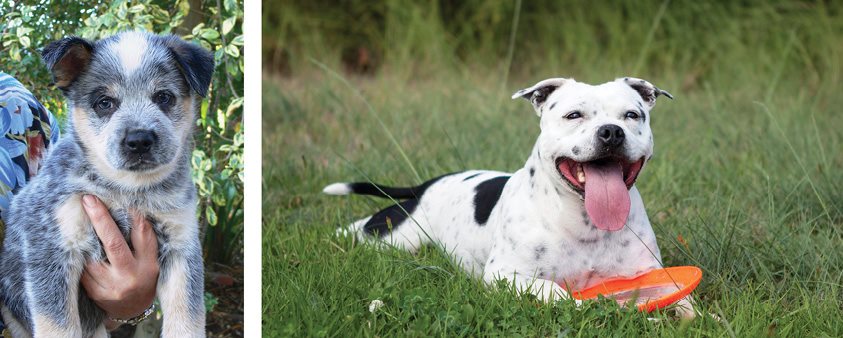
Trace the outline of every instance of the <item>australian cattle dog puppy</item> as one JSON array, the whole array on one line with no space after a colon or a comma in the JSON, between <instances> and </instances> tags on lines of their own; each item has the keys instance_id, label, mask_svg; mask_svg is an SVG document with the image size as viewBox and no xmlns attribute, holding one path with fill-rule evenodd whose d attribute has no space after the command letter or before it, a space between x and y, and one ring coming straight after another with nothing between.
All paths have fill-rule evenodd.
<instances>
[{"instance_id":1,"label":"australian cattle dog puppy","mask_svg":"<svg viewBox=\"0 0 843 338\"><path fill-rule=\"evenodd\" d=\"M191 178L190 161L193 146L192 135L197 110L208 91L214 67L212 54L198 45L186 42L175 36L162 36L141 32L125 32L95 42L76 37L68 37L49 44L42 51L43 60L54 76L55 85L64 93L69 107L67 133L54 145L38 175L14 197L9 213L0 269L3 319L14 337L108 337L103 322L105 315L80 288L80 277L87 260L105 261L104 251L81 204L83 194L95 195L105 202L128 242L131 227L129 210L136 210L151 222L158 239L160 272L158 279L157 294L163 314L163 337L196 337L205 335L205 319L203 299L203 264L196 213L197 197Z\"/></svg>"}]
</instances>

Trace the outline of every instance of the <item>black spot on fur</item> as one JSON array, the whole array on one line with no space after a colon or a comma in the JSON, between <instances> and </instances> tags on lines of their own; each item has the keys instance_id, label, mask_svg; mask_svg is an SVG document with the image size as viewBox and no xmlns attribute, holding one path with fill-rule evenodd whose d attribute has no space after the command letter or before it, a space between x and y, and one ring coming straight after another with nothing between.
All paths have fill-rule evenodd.
<instances>
[{"instance_id":1,"label":"black spot on fur","mask_svg":"<svg viewBox=\"0 0 843 338\"><path fill-rule=\"evenodd\" d=\"M467 180L471 179L480 175L480 173L476 173L476 174L471 175L463 179L463 181L467 181Z\"/></svg>"},{"instance_id":2,"label":"black spot on fur","mask_svg":"<svg viewBox=\"0 0 843 338\"><path fill-rule=\"evenodd\" d=\"M431 179L416 187L404 188L395 188L377 185L370 182L352 183L351 187L354 193L396 198L403 198L412 197L412 198L386 208L373 215L363 227L364 233L371 235L376 235L381 238L402 224L415 209L419 201L426 189L441 179L452 174L447 174Z\"/></svg>"},{"instance_id":3,"label":"black spot on fur","mask_svg":"<svg viewBox=\"0 0 843 338\"><path fill-rule=\"evenodd\" d=\"M581 238L577 240L579 243L584 245L593 244L597 242L598 240L598 238Z\"/></svg>"},{"instance_id":4,"label":"black spot on fur","mask_svg":"<svg viewBox=\"0 0 843 338\"><path fill-rule=\"evenodd\" d=\"M540 260L546 251L546 247L544 245L540 245L535 248L535 260Z\"/></svg>"},{"instance_id":5,"label":"black spot on fur","mask_svg":"<svg viewBox=\"0 0 843 338\"><path fill-rule=\"evenodd\" d=\"M482 226L487 222L494 207L499 199L503 189L510 176L500 176L485 181L477 185L475 189L476 193L474 199L475 212L474 214L476 223Z\"/></svg>"},{"instance_id":6,"label":"black spot on fur","mask_svg":"<svg viewBox=\"0 0 843 338\"><path fill-rule=\"evenodd\" d=\"M628 240L624 240L621 244L622 247L628 247L630 243L630 241Z\"/></svg>"},{"instance_id":7,"label":"black spot on fur","mask_svg":"<svg viewBox=\"0 0 843 338\"><path fill-rule=\"evenodd\" d=\"M549 108L549 110L551 110L556 106L557 102L554 102L554 104L553 102Z\"/></svg>"},{"instance_id":8,"label":"black spot on fur","mask_svg":"<svg viewBox=\"0 0 843 338\"><path fill-rule=\"evenodd\" d=\"M369 235L376 235L379 237L383 237L391 231L395 229L407 219L409 214L410 214L414 211L418 204L418 199L410 199L384 209L373 215L370 219L364 226L364 232Z\"/></svg>"},{"instance_id":9,"label":"black spot on fur","mask_svg":"<svg viewBox=\"0 0 843 338\"><path fill-rule=\"evenodd\" d=\"M532 167L529 169L530 177L533 177L535 172L535 168Z\"/></svg>"},{"instance_id":10,"label":"black spot on fur","mask_svg":"<svg viewBox=\"0 0 843 338\"><path fill-rule=\"evenodd\" d=\"M572 153L575 155L578 155L580 152L580 148L578 146L574 146L572 149Z\"/></svg>"}]
</instances>

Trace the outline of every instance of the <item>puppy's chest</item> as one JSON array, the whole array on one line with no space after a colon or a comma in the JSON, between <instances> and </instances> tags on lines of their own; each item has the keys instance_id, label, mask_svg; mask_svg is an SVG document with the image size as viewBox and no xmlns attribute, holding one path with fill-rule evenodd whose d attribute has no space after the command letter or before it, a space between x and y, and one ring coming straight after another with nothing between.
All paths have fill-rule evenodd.
<instances>
[{"instance_id":1,"label":"puppy's chest","mask_svg":"<svg viewBox=\"0 0 843 338\"><path fill-rule=\"evenodd\" d=\"M128 203L124 200L103 198L103 202L108 208L111 215L127 243L131 246L132 218L128 208L136 209L150 221L158 240L160 254L166 254L175 247L183 245L187 233L194 233L191 228L195 228L196 224L192 204L182 209L172 211L152 210L144 209ZM58 209L57 214L58 226L61 234L62 246L72 251L78 252L95 259L104 259L104 254L101 243L94 230L90 220L84 210L82 204L81 195L70 196Z\"/></svg>"}]
</instances>

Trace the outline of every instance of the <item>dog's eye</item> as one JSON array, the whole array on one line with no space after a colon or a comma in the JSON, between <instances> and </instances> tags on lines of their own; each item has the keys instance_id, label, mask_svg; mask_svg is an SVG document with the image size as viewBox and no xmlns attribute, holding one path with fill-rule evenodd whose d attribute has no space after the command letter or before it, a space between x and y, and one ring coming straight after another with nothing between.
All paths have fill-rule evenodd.
<instances>
[{"instance_id":1,"label":"dog's eye","mask_svg":"<svg viewBox=\"0 0 843 338\"><path fill-rule=\"evenodd\" d=\"M581 112L577 111L572 111L565 116L565 118L570 120L575 119L581 118L582 116Z\"/></svg>"},{"instance_id":2,"label":"dog's eye","mask_svg":"<svg viewBox=\"0 0 843 338\"><path fill-rule=\"evenodd\" d=\"M95 103L93 108L100 115L112 113L117 107L117 103L115 99L107 96L101 96Z\"/></svg>"},{"instance_id":3,"label":"dog's eye","mask_svg":"<svg viewBox=\"0 0 843 338\"><path fill-rule=\"evenodd\" d=\"M638 119L640 116L637 112L633 111L628 111L625 113L625 117L628 118L634 119Z\"/></svg>"},{"instance_id":4,"label":"dog's eye","mask_svg":"<svg viewBox=\"0 0 843 338\"><path fill-rule=\"evenodd\" d=\"M174 99L174 96L168 92L164 91L162 91L155 94L154 99L155 103L159 105L168 106L173 103Z\"/></svg>"}]
</instances>

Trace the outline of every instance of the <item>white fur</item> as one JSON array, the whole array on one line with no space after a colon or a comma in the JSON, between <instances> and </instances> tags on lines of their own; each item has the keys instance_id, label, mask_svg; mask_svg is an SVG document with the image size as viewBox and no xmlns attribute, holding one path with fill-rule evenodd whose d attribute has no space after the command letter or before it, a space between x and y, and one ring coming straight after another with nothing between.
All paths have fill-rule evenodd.
<instances>
[{"instance_id":1,"label":"white fur","mask_svg":"<svg viewBox=\"0 0 843 338\"><path fill-rule=\"evenodd\" d=\"M335 183L327 186L321 191L324 193L330 195L346 195L352 192L348 184L344 183Z\"/></svg>"},{"instance_id":2,"label":"white fur","mask_svg":"<svg viewBox=\"0 0 843 338\"><path fill-rule=\"evenodd\" d=\"M119 40L114 48L123 68L123 73L127 75L131 75L140 67L143 55L144 55L147 48L147 38L142 34L138 32L130 32L121 35Z\"/></svg>"}]
</instances>

